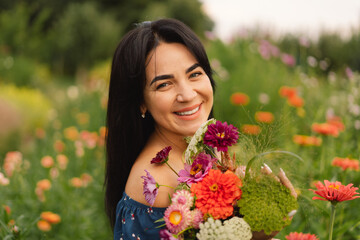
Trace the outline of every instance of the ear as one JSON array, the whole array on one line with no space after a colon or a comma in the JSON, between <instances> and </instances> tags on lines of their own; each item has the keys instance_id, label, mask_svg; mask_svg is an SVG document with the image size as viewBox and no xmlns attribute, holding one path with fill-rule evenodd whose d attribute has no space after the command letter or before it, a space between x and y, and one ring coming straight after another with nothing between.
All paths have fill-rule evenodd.
<instances>
[{"instance_id":1,"label":"ear","mask_svg":"<svg viewBox=\"0 0 360 240\"><path fill-rule=\"evenodd\" d=\"M146 106L144 105L146 104L141 104L140 106L140 110L141 114L145 114L147 110Z\"/></svg>"}]
</instances>

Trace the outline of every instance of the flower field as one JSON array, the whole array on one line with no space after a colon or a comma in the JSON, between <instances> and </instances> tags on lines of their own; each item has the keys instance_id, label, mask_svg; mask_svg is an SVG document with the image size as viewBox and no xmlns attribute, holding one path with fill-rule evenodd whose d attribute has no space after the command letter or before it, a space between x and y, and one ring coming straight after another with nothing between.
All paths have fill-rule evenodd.
<instances>
[{"instance_id":1,"label":"flower field","mask_svg":"<svg viewBox=\"0 0 360 240\"><path fill-rule=\"evenodd\" d=\"M300 40L297 49L282 49L270 40L256 36L239 36L228 44L216 39L208 39L205 43L215 74L216 84L214 114L217 119L233 124L241 130L240 138L247 140L237 151L241 161L246 163L256 154L272 151L286 151L300 157L282 156L271 156L266 162L275 172L281 167L292 182L298 194L299 208L290 225L285 228L275 237L281 239L297 239L290 236L315 234L319 239L328 239L330 232L331 220L335 220L331 238L341 240L360 239L359 199L339 198L321 202L315 190L326 180L335 184L327 184L327 189L344 189L336 182L358 188L360 184L359 162L360 156L360 74L345 66L336 72L329 70L331 63L328 59L319 59L309 55L309 46ZM112 239L112 233L105 215L103 200L104 196L103 186L105 157L105 120L109 61L98 65L74 81L51 81L57 77L39 70L33 78L38 80L30 87L18 87L0 82L0 112L8 117L0 119L0 239ZM4 63L10 72L8 57L2 54L0 64ZM331 201L337 201L336 214L333 219Z\"/></svg>"}]
</instances>

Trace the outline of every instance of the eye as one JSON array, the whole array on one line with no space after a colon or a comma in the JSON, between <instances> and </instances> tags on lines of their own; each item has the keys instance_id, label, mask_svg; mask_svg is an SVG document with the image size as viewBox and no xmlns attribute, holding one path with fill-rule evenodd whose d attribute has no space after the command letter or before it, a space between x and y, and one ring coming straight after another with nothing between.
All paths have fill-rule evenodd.
<instances>
[{"instance_id":1,"label":"eye","mask_svg":"<svg viewBox=\"0 0 360 240\"><path fill-rule=\"evenodd\" d=\"M190 73L190 78L195 78L202 75L202 72L195 72L191 74Z\"/></svg>"},{"instance_id":2,"label":"eye","mask_svg":"<svg viewBox=\"0 0 360 240\"><path fill-rule=\"evenodd\" d=\"M165 87L169 85L169 83L165 82L166 83L162 83L156 86L156 90L158 90Z\"/></svg>"}]
</instances>

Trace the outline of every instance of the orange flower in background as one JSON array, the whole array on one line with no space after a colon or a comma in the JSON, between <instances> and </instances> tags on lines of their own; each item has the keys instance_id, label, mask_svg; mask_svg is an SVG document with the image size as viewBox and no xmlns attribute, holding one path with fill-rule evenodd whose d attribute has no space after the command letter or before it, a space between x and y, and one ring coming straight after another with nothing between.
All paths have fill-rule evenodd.
<instances>
[{"instance_id":1,"label":"orange flower in background","mask_svg":"<svg viewBox=\"0 0 360 240\"><path fill-rule=\"evenodd\" d=\"M89 183L93 181L93 179L91 175L87 173L83 173L80 177L81 181L82 179L82 184L84 187L88 186Z\"/></svg>"},{"instance_id":2,"label":"orange flower in background","mask_svg":"<svg viewBox=\"0 0 360 240\"><path fill-rule=\"evenodd\" d=\"M287 102L290 106L298 108L300 108L304 106L304 99L296 95L294 95L292 96L288 98L287 97Z\"/></svg>"},{"instance_id":3,"label":"orange flower in background","mask_svg":"<svg viewBox=\"0 0 360 240\"><path fill-rule=\"evenodd\" d=\"M344 201L353 200L357 198L360 198L360 196L354 196L360 193L356 192L358 188L353 186L352 188L353 184L343 185L339 182L338 181L334 182L329 182L328 180L324 180L325 185L324 185L319 181L315 184L316 190L310 189L308 190L312 191L320 197L315 196L315 197L311 198L314 200L318 200L329 201L333 203L341 202Z\"/></svg>"},{"instance_id":4,"label":"orange flower in background","mask_svg":"<svg viewBox=\"0 0 360 240\"><path fill-rule=\"evenodd\" d=\"M56 160L60 169L63 170L65 170L67 167L68 162L68 158L63 154L60 154L56 156Z\"/></svg>"},{"instance_id":5,"label":"orange flower in background","mask_svg":"<svg viewBox=\"0 0 360 240\"><path fill-rule=\"evenodd\" d=\"M46 135L46 133L44 129L42 128L36 128L35 132L35 136L40 139L44 139Z\"/></svg>"},{"instance_id":6,"label":"orange flower in background","mask_svg":"<svg viewBox=\"0 0 360 240\"><path fill-rule=\"evenodd\" d=\"M245 124L243 126L242 124L241 131L245 134L252 135L256 135L260 134L261 130L260 126L257 125Z\"/></svg>"},{"instance_id":7,"label":"orange flower in background","mask_svg":"<svg viewBox=\"0 0 360 240\"><path fill-rule=\"evenodd\" d=\"M191 185L191 192L196 196L195 205L197 208L201 210L203 214L210 214L215 219L225 219L233 214L233 205L232 205L234 201L240 199L242 193L240 188L242 185L241 181L233 172L229 171L223 173L219 170L211 169L206 177L204 177L202 181Z\"/></svg>"},{"instance_id":8,"label":"orange flower in background","mask_svg":"<svg viewBox=\"0 0 360 240\"><path fill-rule=\"evenodd\" d=\"M104 146L107 133L107 128L103 126L103 127L100 128L99 131L98 145L100 146Z\"/></svg>"},{"instance_id":9,"label":"orange flower in background","mask_svg":"<svg viewBox=\"0 0 360 240\"><path fill-rule=\"evenodd\" d=\"M271 112L259 111L255 113L255 119L257 122L270 124L271 123L274 121L274 116Z\"/></svg>"},{"instance_id":10,"label":"orange flower in background","mask_svg":"<svg viewBox=\"0 0 360 240\"><path fill-rule=\"evenodd\" d=\"M358 171L359 169L359 160L354 159L346 158L335 157L332 162L332 166L336 166L342 168L344 170L348 169L350 170L354 170Z\"/></svg>"},{"instance_id":11,"label":"orange flower in background","mask_svg":"<svg viewBox=\"0 0 360 240\"><path fill-rule=\"evenodd\" d=\"M76 188L84 187L83 186L83 182L80 178L76 177L75 177L71 179L70 180L70 185Z\"/></svg>"},{"instance_id":12,"label":"orange flower in background","mask_svg":"<svg viewBox=\"0 0 360 240\"><path fill-rule=\"evenodd\" d=\"M64 134L65 138L67 138L69 140L74 141L78 139L79 133L76 127L72 126L72 127L65 128L64 130Z\"/></svg>"},{"instance_id":13,"label":"orange flower in background","mask_svg":"<svg viewBox=\"0 0 360 240\"><path fill-rule=\"evenodd\" d=\"M293 96L297 95L297 91L296 88L293 87L283 86L279 89L279 94L280 96L285 98L289 98Z\"/></svg>"},{"instance_id":14,"label":"orange flower in background","mask_svg":"<svg viewBox=\"0 0 360 240\"><path fill-rule=\"evenodd\" d=\"M44 220L39 220L37 223L37 225L38 229L44 232L47 232L51 230L51 224Z\"/></svg>"},{"instance_id":15,"label":"orange flower in background","mask_svg":"<svg viewBox=\"0 0 360 240\"><path fill-rule=\"evenodd\" d=\"M5 172L5 173L8 177L12 177L14 171L19 171L20 169L20 167L23 161L22 153L18 151L11 151L6 154L4 161L3 168Z\"/></svg>"},{"instance_id":16,"label":"orange flower in background","mask_svg":"<svg viewBox=\"0 0 360 240\"><path fill-rule=\"evenodd\" d=\"M316 132L317 133L324 135L329 135L334 137L338 137L339 133L339 129L334 125L327 123L315 123L313 124L312 125L312 131Z\"/></svg>"},{"instance_id":17,"label":"orange flower in background","mask_svg":"<svg viewBox=\"0 0 360 240\"><path fill-rule=\"evenodd\" d=\"M76 118L79 125L85 125L89 123L89 121L90 117L88 113L84 112L82 113L80 113L76 114Z\"/></svg>"},{"instance_id":18,"label":"orange flower in background","mask_svg":"<svg viewBox=\"0 0 360 240\"><path fill-rule=\"evenodd\" d=\"M284 237L288 240L319 240L319 239L315 234L305 233L292 232L288 235Z\"/></svg>"},{"instance_id":19,"label":"orange flower in background","mask_svg":"<svg viewBox=\"0 0 360 240\"><path fill-rule=\"evenodd\" d=\"M41 165L45 168L49 168L53 166L54 165L54 161L52 157L50 156L44 156L41 160Z\"/></svg>"},{"instance_id":20,"label":"orange flower in background","mask_svg":"<svg viewBox=\"0 0 360 240\"><path fill-rule=\"evenodd\" d=\"M322 139L314 136L298 135L294 135L293 138L293 142L299 145L304 146L321 146L322 142Z\"/></svg>"},{"instance_id":21,"label":"orange flower in background","mask_svg":"<svg viewBox=\"0 0 360 240\"><path fill-rule=\"evenodd\" d=\"M49 211L45 211L47 212L42 212L40 216L41 216L41 218L51 224L57 224L61 222L61 217L59 215Z\"/></svg>"},{"instance_id":22,"label":"orange flower in background","mask_svg":"<svg viewBox=\"0 0 360 240\"><path fill-rule=\"evenodd\" d=\"M53 146L55 151L59 153L63 152L65 150L65 146L64 142L61 141L61 140L57 140L55 141Z\"/></svg>"},{"instance_id":23,"label":"orange flower in background","mask_svg":"<svg viewBox=\"0 0 360 240\"><path fill-rule=\"evenodd\" d=\"M332 117L331 117L327 119L327 123L336 127L341 132L345 130L345 126L342 121L340 117L334 116Z\"/></svg>"},{"instance_id":24,"label":"orange flower in background","mask_svg":"<svg viewBox=\"0 0 360 240\"><path fill-rule=\"evenodd\" d=\"M49 190L51 187L51 183L48 179L44 179L37 182L37 188L41 189L42 190Z\"/></svg>"},{"instance_id":25,"label":"orange flower in background","mask_svg":"<svg viewBox=\"0 0 360 240\"><path fill-rule=\"evenodd\" d=\"M91 149L95 147L98 140L98 136L96 132L90 132L86 130L82 130L84 131L81 131L80 136L81 140L85 143L86 147L90 148Z\"/></svg>"},{"instance_id":26,"label":"orange flower in background","mask_svg":"<svg viewBox=\"0 0 360 240\"><path fill-rule=\"evenodd\" d=\"M2 205L7 215L10 215L11 213L11 208L7 205Z\"/></svg>"},{"instance_id":27,"label":"orange flower in background","mask_svg":"<svg viewBox=\"0 0 360 240\"><path fill-rule=\"evenodd\" d=\"M230 97L230 101L233 105L238 106L244 106L248 104L250 100L249 96L247 94L239 92L235 92L237 93L233 93Z\"/></svg>"}]
</instances>

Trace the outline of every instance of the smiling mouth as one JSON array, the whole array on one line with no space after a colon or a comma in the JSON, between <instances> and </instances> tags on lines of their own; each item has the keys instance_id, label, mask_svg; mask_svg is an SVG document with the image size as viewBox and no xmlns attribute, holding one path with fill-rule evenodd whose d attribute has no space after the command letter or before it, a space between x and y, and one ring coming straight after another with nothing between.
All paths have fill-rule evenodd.
<instances>
[{"instance_id":1,"label":"smiling mouth","mask_svg":"<svg viewBox=\"0 0 360 240\"><path fill-rule=\"evenodd\" d=\"M200 109L200 105L194 109L189 111L179 112L175 112L176 115L182 116L186 116L191 115L195 113Z\"/></svg>"}]
</instances>

